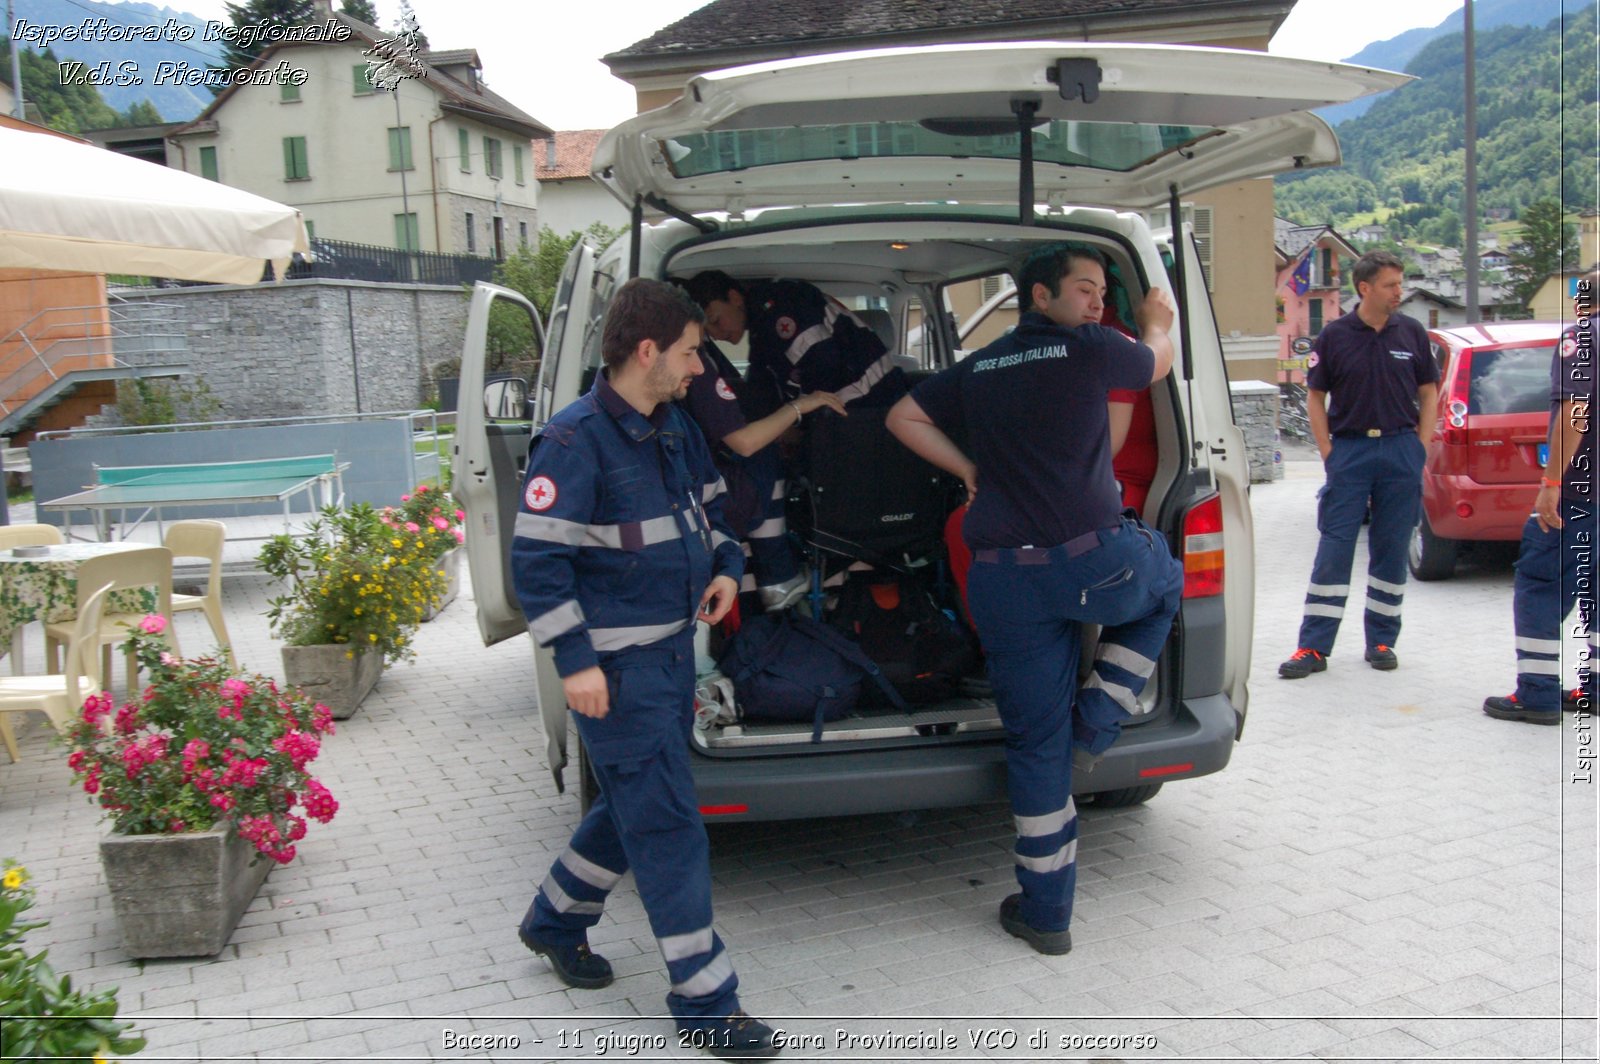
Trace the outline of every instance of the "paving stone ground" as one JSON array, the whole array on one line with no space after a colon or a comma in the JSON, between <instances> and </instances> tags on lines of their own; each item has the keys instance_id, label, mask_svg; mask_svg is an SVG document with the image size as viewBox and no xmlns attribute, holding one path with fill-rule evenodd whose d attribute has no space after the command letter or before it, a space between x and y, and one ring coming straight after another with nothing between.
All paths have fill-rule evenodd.
<instances>
[{"instance_id":1,"label":"paving stone ground","mask_svg":"<svg viewBox=\"0 0 1600 1064\"><path fill-rule=\"evenodd\" d=\"M922 813L714 828L712 838L717 923L740 973L745 1007L792 1032L787 1059L922 1060L1059 1059L1594 1060L1596 1051L1596 788L1574 779L1581 743L1592 757L1594 732L1496 722L1480 713L1481 699L1513 686L1510 560L1496 554L1445 582L1408 586L1398 672L1376 673L1361 661L1359 631L1348 628L1327 673L1296 682L1278 680L1275 666L1291 651L1315 537L1316 463L1291 459L1285 480L1253 488L1258 576L1249 724L1225 772L1169 786L1145 807L1083 813L1073 953L1044 958L998 929L995 907L1011 889L1009 816L1002 804ZM591 936L619 974L606 991L569 991L516 941L514 925L578 819L576 795L558 793L545 766L526 640L482 648L469 591L420 633L418 662L391 668L359 714L326 743L317 768L342 805L332 825L313 827L293 864L273 871L224 952L215 959L136 962L126 957L95 853L100 826L38 716L21 719L22 762L0 765L0 851L30 868L48 926L28 938L81 986L119 986L121 1007L151 1040L140 1060L211 1061L694 1059L663 1018L663 969L630 877ZM260 577L225 580L229 624L246 669L282 676L263 613L271 587ZM208 646L205 624L191 613L178 621L186 649Z\"/></svg>"}]
</instances>

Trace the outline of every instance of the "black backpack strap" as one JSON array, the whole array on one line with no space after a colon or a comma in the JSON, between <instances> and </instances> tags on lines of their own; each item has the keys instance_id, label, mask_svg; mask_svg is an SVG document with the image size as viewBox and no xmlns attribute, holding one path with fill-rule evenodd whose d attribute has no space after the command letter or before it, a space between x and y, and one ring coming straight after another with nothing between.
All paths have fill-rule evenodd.
<instances>
[{"instance_id":1,"label":"black backpack strap","mask_svg":"<svg viewBox=\"0 0 1600 1064\"><path fill-rule=\"evenodd\" d=\"M842 657L861 668L870 676L892 704L901 712L909 713L914 712L884 675L878 665L854 642L828 625L806 617L796 617L794 623L803 633L837 652Z\"/></svg>"}]
</instances>

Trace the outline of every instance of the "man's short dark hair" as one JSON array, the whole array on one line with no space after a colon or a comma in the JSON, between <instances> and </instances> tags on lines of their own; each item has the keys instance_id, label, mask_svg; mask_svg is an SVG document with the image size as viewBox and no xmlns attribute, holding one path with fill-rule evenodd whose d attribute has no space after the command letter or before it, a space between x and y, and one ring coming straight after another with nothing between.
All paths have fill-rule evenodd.
<instances>
[{"instance_id":1,"label":"man's short dark hair","mask_svg":"<svg viewBox=\"0 0 1600 1064\"><path fill-rule=\"evenodd\" d=\"M1391 268L1404 271L1404 265L1401 259L1391 252L1380 250L1368 252L1361 256L1352 269L1352 282L1360 294L1360 285L1372 281L1382 270Z\"/></svg>"},{"instance_id":2,"label":"man's short dark hair","mask_svg":"<svg viewBox=\"0 0 1600 1064\"><path fill-rule=\"evenodd\" d=\"M689 324L704 322L704 312L680 288L667 282L643 278L635 278L625 283L615 294L607 311L602 336L602 359L608 369L615 370L624 365L645 339L653 340L663 351L680 339Z\"/></svg>"},{"instance_id":3,"label":"man's short dark hair","mask_svg":"<svg viewBox=\"0 0 1600 1064\"><path fill-rule=\"evenodd\" d=\"M709 270L700 273L683 283L683 287L696 304L703 308L708 307L712 301L725 300L729 291L743 291L742 286L728 274L719 270Z\"/></svg>"},{"instance_id":4,"label":"man's short dark hair","mask_svg":"<svg viewBox=\"0 0 1600 1064\"><path fill-rule=\"evenodd\" d=\"M1103 271L1107 271L1107 263L1102 253L1089 246L1073 243L1054 243L1029 253L1018 275L1018 287L1023 296L1024 309L1033 309L1033 289L1036 284L1045 284L1052 297L1059 296L1061 279L1071 272L1074 262L1084 260L1098 264Z\"/></svg>"}]
</instances>

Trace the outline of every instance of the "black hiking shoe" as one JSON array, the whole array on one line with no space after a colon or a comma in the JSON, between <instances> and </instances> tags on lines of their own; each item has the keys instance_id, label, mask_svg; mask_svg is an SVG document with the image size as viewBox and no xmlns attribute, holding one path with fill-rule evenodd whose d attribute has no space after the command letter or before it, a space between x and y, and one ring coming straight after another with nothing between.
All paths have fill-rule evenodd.
<instances>
[{"instance_id":1,"label":"black hiking shoe","mask_svg":"<svg viewBox=\"0 0 1600 1064\"><path fill-rule=\"evenodd\" d=\"M1390 671L1398 668L1398 659L1392 648L1386 645L1378 645L1368 649L1365 653L1365 659L1373 669L1384 671Z\"/></svg>"},{"instance_id":2,"label":"black hiking shoe","mask_svg":"<svg viewBox=\"0 0 1600 1064\"><path fill-rule=\"evenodd\" d=\"M1543 710L1533 709L1522 703L1513 695L1504 696L1492 696L1486 699L1483 705L1483 712L1496 719L1543 725L1557 725L1561 719L1560 709Z\"/></svg>"},{"instance_id":3,"label":"black hiking shoe","mask_svg":"<svg viewBox=\"0 0 1600 1064\"><path fill-rule=\"evenodd\" d=\"M546 958L559 979L572 988L599 989L610 985L614 979L612 966L606 959L591 952L586 941L572 945L560 945L543 942L519 927L518 935L523 944L531 951Z\"/></svg>"},{"instance_id":4,"label":"black hiking shoe","mask_svg":"<svg viewBox=\"0 0 1600 1064\"><path fill-rule=\"evenodd\" d=\"M780 1051L772 1028L741 1010L737 1009L725 1018L700 1018L678 1017L676 1021L681 1038L679 1044L702 1049L716 1057L733 1060L756 1060L776 1057Z\"/></svg>"},{"instance_id":5,"label":"black hiking shoe","mask_svg":"<svg viewBox=\"0 0 1600 1064\"><path fill-rule=\"evenodd\" d=\"M1039 930L1026 923L1019 913L1021 894L1013 894L1003 901L1000 908L999 917L1002 928L1010 934L1026 941L1039 953L1049 955L1065 955L1072 949L1070 930L1049 931Z\"/></svg>"},{"instance_id":6,"label":"black hiking shoe","mask_svg":"<svg viewBox=\"0 0 1600 1064\"><path fill-rule=\"evenodd\" d=\"M1322 653L1309 648L1298 648L1291 657L1278 666L1280 678L1299 679L1314 673L1325 671L1327 667L1326 658Z\"/></svg>"}]
</instances>

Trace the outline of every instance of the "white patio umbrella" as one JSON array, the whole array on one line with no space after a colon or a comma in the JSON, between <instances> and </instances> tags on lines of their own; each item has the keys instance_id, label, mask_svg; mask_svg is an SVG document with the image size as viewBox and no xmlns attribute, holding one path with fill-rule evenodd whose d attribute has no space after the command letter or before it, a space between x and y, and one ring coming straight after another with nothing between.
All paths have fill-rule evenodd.
<instances>
[{"instance_id":1,"label":"white patio umbrella","mask_svg":"<svg viewBox=\"0 0 1600 1064\"><path fill-rule=\"evenodd\" d=\"M240 284L259 281L269 260L281 278L294 252L309 250L305 229L298 210L213 181L55 135L0 126L0 267L124 274Z\"/></svg>"}]
</instances>

